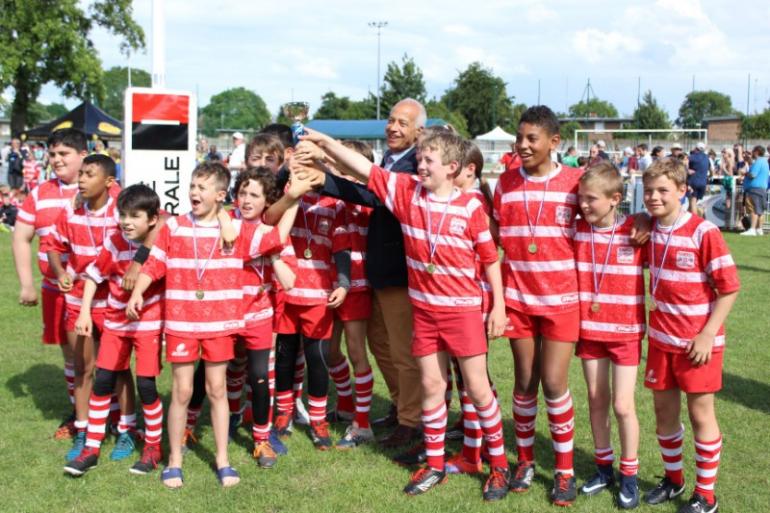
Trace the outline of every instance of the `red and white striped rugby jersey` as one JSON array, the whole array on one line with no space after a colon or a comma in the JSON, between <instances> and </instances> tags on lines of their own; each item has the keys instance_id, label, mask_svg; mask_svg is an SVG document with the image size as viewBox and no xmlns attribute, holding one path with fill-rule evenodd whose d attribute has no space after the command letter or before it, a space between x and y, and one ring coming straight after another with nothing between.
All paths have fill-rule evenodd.
<instances>
[{"instance_id":1,"label":"red and white striped rugby jersey","mask_svg":"<svg viewBox=\"0 0 770 513\"><path fill-rule=\"evenodd\" d=\"M164 280L154 281L143 295L144 301L139 321L130 321L126 315L126 307L132 291L125 291L122 287L123 278L128 268L131 264L136 250L140 244L126 239L121 231L117 231L105 241L104 246L95 260L88 265L85 274L99 285L108 279L109 285L109 295L107 301L108 310L105 319L104 330L123 336L141 336L159 334L162 328L164 289Z\"/></svg>"},{"instance_id":2,"label":"red and white striped rugby jersey","mask_svg":"<svg viewBox=\"0 0 770 513\"><path fill-rule=\"evenodd\" d=\"M488 281L484 263L482 263L477 254L476 263L476 278L480 286L482 295L482 313L487 314L490 312L493 305L493 295L491 285ZM484 194L477 188L473 188L465 191L479 200L482 204L485 215L490 218L492 214L492 206Z\"/></svg>"},{"instance_id":3,"label":"red and white striped rugby jersey","mask_svg":"<svg viewBox=\"0 0 770 513\"><path fill-rule=\"evenodd\" d=\"M244 328L244 263L252 259L278 251L281 247L277 229L264 234L254 225L233 220L233 224L238 236L232 248L225 250L220 248L220 227L217 221L193 224L192 213L170 218L161 229L142 272L157 280L166 277L164 332L175 336L193 338L211 338L233 334ZM197 242L197 261L196 265L194 241ZM203 292L203 298L196 297L198 290ZM201 271L202 275L199 283L198 275Z\"/></svg>"},{"instance_id":4,"label":"red and white striped rugby jersey","mask_svg":"<svg viewBox=\"0 0 770 513\"><path fill-rule=\"evenodd\" d=\"M578 290L572 239L574 232L573 222L577 211L577 199L578 181L583 171L559 164L549 175L541 177L528 176L522 167L505 171L499 178L494 195L493 214L499 225L500 243L504 251L504 259L502 269L506 306L529 315L546 315L572 311L578 308ZM530 220L534 233L532 237L525 207L525 186ZM533 254L528 251L529 244L535 244L538 250ZM535 222L542 201L542 211L536 227Z\"/></svg>"},{"instance_id":5,"label":"red and white striped rugby jersey","mask_svg":"<svg viewBox=\"0 0 770 513\"><path fill-rule=\"evenodd\" d=\"M65 294L66 303L80 306L82 299L86 269L96 258L103 247L105 241L113 235L118 229L118 216L115 199L109 197L107 203L97 211L89 211L85 205L74 210L69 203L59 212L59 216L53 229L49 232L47 245L48 251L54 251L62 255L67 254L66 270L73 278L73 288ZM108 287L105 285L98 287L92 303L92 309L107 308Z\"/></svg>"},{"instance_id":6,"label":"red and white striped rugby jersey","mask_svg":"<svg viewBox=\"0 0 770 513\"><path fill-rule=\"evenodd\" d=\"M302 196L294 226L291 231L291 240L296 256L297 268L294 288L286 292L286 302L299 305L314 305L327 303L336 277L333 264L332 254L339 251L350 249L350 240L346 224L345 203L337 199L321 196L313 191ZM311 252L306 255L308 248Z\"/></svg>"},{"instance_id":7,"label":"red and white striped rugby jersey","mask_svg":"<svg viewBox=\"0 0 770 513\"><path fill-rule=\"evenodd\" d=\"M595 267L591 255L591 226L583 219L577 219L574 241L580 301L580 339L603 342L640 341L645 333L645 296L643 271L646 249L631 245L630 233L634 226L634 219L629 216L618 216L618 224L612 237L612 227L604 228L594 227ZM594 270L600 288L597 296L594 286ZM594 312L591 308L595 301L599 306L599 312ZM607 255L611 238L612 242L611 253ZM605 258L608 264L604 268Z\"/></svg>"},{"instance_id":8,"label":"red and white striped rugby jersey","mask_svg":"<svg viewBox=\"0 0 770 513\"><path fill-rule=\"evenodd\" d=\"M437 198L421 185L418 177L410 174L389 172L377 166L372 166L367 188L373 191L400 222L404 238L408 276L408 291L412 304L425 310L441 312L481 310L482 303L481 290L476 280L476 266L477 256L482 263L494 262L499 257L489 229L488 219L484 213L482 203L472 195L455 189L450 198ZM435 270L430 272L430 244L428 236L428 208L430 208L431 236L436 242L436 249L432 260Z\"/></svg>"},{"instance_id":9,"label":"red and white striped rugby jersey","mask_svg":"<svg viewBox=\"0 0 770 513\"><path fill-rule=\"evenodd\" d=\"M661 263L665 245L672 227L655 226L648 247L648 259L651 273L659 279L653 300L657 306L650 314L648 336L650 343L664 350L674 352L684 352L688 342L701 332L711 314L717 294L725 294L739 290L740 284L737 269L727 246L718 228L712 223L689 213L684 213L674 228L665 262ZM714 352L723 350L725 343L724 326L720 326L713 347Z\"/></svg>"},{"instance_id":10,"label":"red and white striped rugby jersey","mask_svg":"<svg viewBox=\"0 0 770 513\"><path fill-rule=\"evenodd\" d=\"M350 280L351 284L349 292L356 292L369 290L370 286L366 276L365 265L366 257L368 228L370 217L372 212L372 208L351 204L347 204L346 217L347 229L350 236L351 252L351 261Z\"/></svg>"}]
</instances>

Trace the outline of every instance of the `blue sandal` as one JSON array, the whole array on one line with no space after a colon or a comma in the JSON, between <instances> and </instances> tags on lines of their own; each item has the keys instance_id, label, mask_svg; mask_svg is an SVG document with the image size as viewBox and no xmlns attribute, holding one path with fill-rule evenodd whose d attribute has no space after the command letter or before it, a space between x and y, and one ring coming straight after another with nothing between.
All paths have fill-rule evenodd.
<instances>
[{"instance_id":1,"label":"blue sandal","mask_svg":"<svg viewBox=\"0 0 770 513\"><path fill-rule=\"evenodd\" d=\"M163 483L167 488L172 489L181 488L181 486L177 487L168 486L167 481L173 479L180 479L184 484L182 469L178 467L165 467L161 473L160 478Z\"/></svg>"},{"instance_id":2,"label":"blue sandal","mask_svg":"<svg viewBox=\"0 0 770 513\"><path fill-rule=\"evenodd\" d=\"M239 473L231 466L225 466L227 467L217 468L216 473L220 484L224 487L228 487L237 485L239 481L235 483L227 485L224 484L224 479L229 477L241 479Z\"/></svg>"}]
</instances>

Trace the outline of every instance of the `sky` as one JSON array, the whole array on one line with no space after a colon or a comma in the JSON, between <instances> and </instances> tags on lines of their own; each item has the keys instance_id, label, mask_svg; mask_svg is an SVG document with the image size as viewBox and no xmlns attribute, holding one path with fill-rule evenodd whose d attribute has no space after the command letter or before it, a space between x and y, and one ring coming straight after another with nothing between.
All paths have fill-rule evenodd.
<instances>
[{"instance_id":1,"label":"sky","mask_svg":"<svg viewBox=\"0 0 770 513\"><path fill-rule=\"evenodd\" d=\"M687 92L711 88L729 95L736 110L763 111L770 96L770 29L770 3L765 0L652 0L640 1L550 0L421 1L310 0L165 0L166 21L166 87L198 92L200 106L205 106L211 96L229 88L243 86L261 95L274 115L283 102L307 101L314 112L327 90L358 100L377 88L377 32L368 22L388 21L381 35L381 70L407 53L423 71L429 97L440 97L464 67L477 60L503 78L514 101L531 105L540 102L559 112L582 99L588 78L596 97L613 102L622 115L631 115L636 105L639 79L642 93L649 89L673 120ZM145 30L148 49L130 57L131 66L151 71L152 25L152 0L134 0L134 17ZM105 69L129 62L120 52L115 37L100 29L92 35ZM62 98L55 86L45 86L40 99L45 103L57 101L74 107L79 101Z\"/></svg>"}]
</instances>

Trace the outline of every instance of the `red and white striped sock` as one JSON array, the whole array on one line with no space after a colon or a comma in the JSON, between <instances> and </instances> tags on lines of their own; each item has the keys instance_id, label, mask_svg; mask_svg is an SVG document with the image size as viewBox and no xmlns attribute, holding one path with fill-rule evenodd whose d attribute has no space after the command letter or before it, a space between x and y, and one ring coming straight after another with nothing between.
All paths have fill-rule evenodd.
<instances>
[{"instance_id":1,"label":"red and white striped sock","mask_svg":"<svg viewBox=\"0 0 770 513\"><path fill-rule=\"evenodd\" d=\"M293 387L293 398L298 401L302 398L305 373L305 368L306 362L303 349L300 348L295 364L294 380Z\"/></svg>"},{"instance_id":2,"label":"red and white striped sock","mask_svg":"<svg viewBox=\"0 0 770 513\"><path fill-rule=\"evenodd\" d=\"M136 430L136 415L137 414L133 413L128 415L120 415L118 425L118 433L126 433L130 431L133 432Z\"/></svg>"},{"instance_id":3,"label":"red and white striped sock","mask_svg":"<svg viewBox=\"0 0 770 513\"><path fill-rule=\"evenodd\" d=\"M639 467L639 462L638 458L622 458L621 456L619 469L621 474L625 476L637 476Z\"/></svg>"},{"instance_id":4,"label":"red and white striped sock","mask_svg":"<svg viewBox=\"0 0 770 513\"><path fill-rule=\"evenodd\" d=\"M711 442L695 440L696 480L695 488L694 492L699 494L704 497L709 504L713 504L715 500L714 491L716 482L720 459L722 443L722 435L717 439Z\"/></svg>"},{"instance_id":5,"label":"red and white striped sock","mask_svg":"<svg viewBox=\"0 0 770 513\"><path fill-rule=\"evenodd\" d=\"M460 394L462 413L464 434L462 452L463 457L468 461L474 463L479 462L481 457L481 449L483 437L483 432L476 409L464 389Z\"/></svg>"},{"instance_id":6,"label":"red and white striped sock","mask_svg":"<svg viewBox=\"0 0 770 513\"><path fill-rule=\"evenodd\" d=\"M196 408L192 408L188 407L186 425L186 429L190 430L194 430L197 424L197 421L201 413L201 407Z\"/></svg>"},{"instance_id":7,"label":"red and white striped sock","mask_svg":"<svg viewBox=\"0 0 770 513\"><path fill-rule=\"evenodd\" d=\"M427 459L426 460L427 465L437 471L444 471L444 442L447 420L447 412L445 403L441 402L439 405L431 409L422 411L422 418L424 434L424 439Z\"/></svg>"},{"instance_id":8,"label":"red and white striped sock","mask_svg":"<svg viewBox=\"0 0 770 513\"><path fill-rule=\"evenodd\" d=\"M659 446L665 469L665 475L673 483L677 485L684 484L682 449L684 434L684 427L682 424L679 430L673 434L669 435L663 435L657 434Z\"/></svg>"},{"instance_id":9,"label":"red and white striped sock","mask_svg":"<svg viewBox=\"0 0 770 513\"><path fill-rule=\"evenodd\" d=\"M350 368L347 359L343 358L341 363L329 369L329 373L335 385L337 396L336 410L347 413L351 413L354 411L353 394L353 389L351 383L351 379Z\"/></svg>"},{"instance_id":10,"label":"red and white striped sock","mask_svg":"<svg viewBox=\"0 0 770 513\"><path fill-rule=\"evenodd\" d=\"M355 421L359 428L370 428L369 418L374 382L373 373L370 367L370 369L362 373L355 374Z\"/></svg>"},{"instance_id":11,"label":"red and white striped sock","mask_svg":"<svg viewBox=\"0 0 770 513\"><path fill-rule=\"evenodd\" d=\"M554 469L555 473L560 473L570 476L574 475L573 462L574 413L573 404L569 390L564 395L558 398L546 399L546 403L553 448L555 455L555 464Z\"/></svg>"},{"instance_id":12,"label":"red and white striped sock","mask_svg":"<svg viewBox=\"0 0 770 513\"><path fill-rule=\"evenodd\" d=\"M604 449L595 448L594 453L594 458L596 466L612 466L615 458L614 455L613 447L603 448Z\"/></svg>"},{"instance_id":13,"label":"red and white striped sock","mask_svg":"<svg viewBox=\"0 0 770 513\"><path fill-rule=\"evenodd\" d=\"M245 369L247 361L246 357L236 357L228 362L226 373L226 382L229 410L231 414L236 414L240 412L241 404L241 397L245 381Z\"/></svg>"},{"instance_id":14,"label":"red and white striped sock","mask_svg":"<svg viewBox=\"0 0 770 513\"><path fill-rule=\"evenodd\" d=\"M145 445L153 445L160 444L163 430L163 406L159 397L151 404L142 404L145 429Z\"/></svg>"},{"instance_id":15,"label":"red and white striped sock","mask_svg":"<svg viewBox=\"0 0 770 513\"><path fill-rule=\"evenodd\" d=\"M254 423L252 427L252 435L253 441L255 445L262 442L268 441L269 437L270 428L270 424L269 422L265 424L260 424Z\"/></svg>"},{"instance_id":16,"label":"red and white striped sock","mask_svg":"<svg viewBox=\"0 0 770 513\"><path fill-rule=\"evenodd\" d=\"M487 446L487 452L489 460L489 464L491 468L508 468L508 463L505 454L502 418L500 410L496 399L493 398L488 405L480 406L476 408L480 424Z\"/></svg>"},{"instance_id":17,"label":"red and white striped sock","mask_svg":"<svg viewBox=\"0 0 770 513\"><path fill-rule=\"evenodd\" d=\"M74 384L75 376L74 362L68 361L64 361L64 375L67 388L68 396L71 404L74 406L75 402L74 392L75 388Z\"/></svg>"},{"instance_id":18,"label":"red and white striped sock","mask_svg":"<svg viewBox=\"0 0 770 513\"><path fill-rule=\"evenodd\" d=\"M276 392L276 406L278 413L284 413L289 415L293 415L294 407L294 398L292 390L287 390L285 391L280 391Z\"/></svg>"},{"instance_id":19,"label":"red and white striped sock","mask_svg":"<svg viewBox=\"0 0 770 513\"><path fill-rule=\"evenodd\" d=\"M90 447L98 453L101 445L105 437L107 420L110 413L110 395L98 396L92 393L89 399L89 407L88 420L83 427L87 426L86 447ZM76 429L80 430L79 424L84 421L76 421L75 425Z\"/></svg>"},{"instance_id":20,"label":"red and white striped sock","mask_svg":"<svg viewBox=\"0 0 770 513\"><path fill-rule=\"evenodd\" d=\"M314 396L308 395L308 415L311 422L315 422L324 421L326 417L327 396L316 397Z\"/></svg>"},{"instance_id":21,"label":"red and white striped sock","mask_svg":"<svg viewBox=\"0 0 770 513\"><path fill-rule=\"evenodd\" d=\"M513 393L513 417L515 426L517 453L518 462L534 462L534 456L535 423L537 412L537 395L522 395Z\"/></svg>"}]
</instances>

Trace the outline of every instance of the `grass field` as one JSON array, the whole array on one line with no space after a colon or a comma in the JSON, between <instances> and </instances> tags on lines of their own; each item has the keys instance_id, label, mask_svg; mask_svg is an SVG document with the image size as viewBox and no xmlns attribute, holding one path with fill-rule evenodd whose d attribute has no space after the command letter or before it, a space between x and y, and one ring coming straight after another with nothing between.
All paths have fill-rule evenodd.
<instances>
[{"instance_id":1,"label":"grass field","mask_svg":"<svg viewBox=\"0 0 770 513\"><path fill-rule=\"evenodd\" d=\"M61 470L69 443L53 441L52 435L68 408L64 387L60 351L40 344L40 309L25 309L17 305L17 286L10 251L10 234L0 234L0 327L4 336L0 348L0 454L6 459L0 470L0 511L25 512L127 512L176 511L188 513L215 511L298 512L402 512L505 511L530 512L555 510L546 500L552 476L552 461L546 416L542 399L537 424L536 452L539 464L535 486L527 495L512 495L498 504L482 504L480 477L452 476L448 483L422 497L408 498L401 492L409 472L388 461L392 454L372 445L352 452L317 452L301 427L288 442L290 451L273 470L260 470L250 458L250 437L244 429L230 446L231 463L241 472L242 483L233 489L221 490L211 469L213 461L213 441L206 414L202 417L201 444L185 460L185 487L177 491L165 490L156 474L144 477L130 475L127 470L133 460L115 463L103 456L99 467L80 479L67 478ZM767 511L770 507L770 459L768 452L770 421L770 351L767 344L770 325L770 238L726 237L740 269L743 290L729 320L723 391L718 396L718 413L725 439L717 491L722 512ZM643 490L651 487L663 472L655 438L651 395L638 381L637 404L641 425L640 478ZM593 471L592 448L582 375L577 358L572 363L570 379L576 406L575 466L579 484ZM514 459L511 412L512 362L507 344L501 340L492 344L490 356L491 371L501 395L509 460ZM616 510L609 493L592 498L579 497L572 511L605 512ZM685 464L689 495L695 478L691 430L686 422ZM387 408L385 388L381 380L376 383L373 415L378 416ZM160 380L161 391L167 400L170 374L166 368ZM656 512L675 512L678 506L671 504L655 507ZM449 424L456 420L458 401L454 400ZM114 441L109 437L104 446L108 455ZM336 438L342 434L342 428L333 428ZM652 507L642 506L639 511L653 511Z\"/></svg>"}]
</instances>

